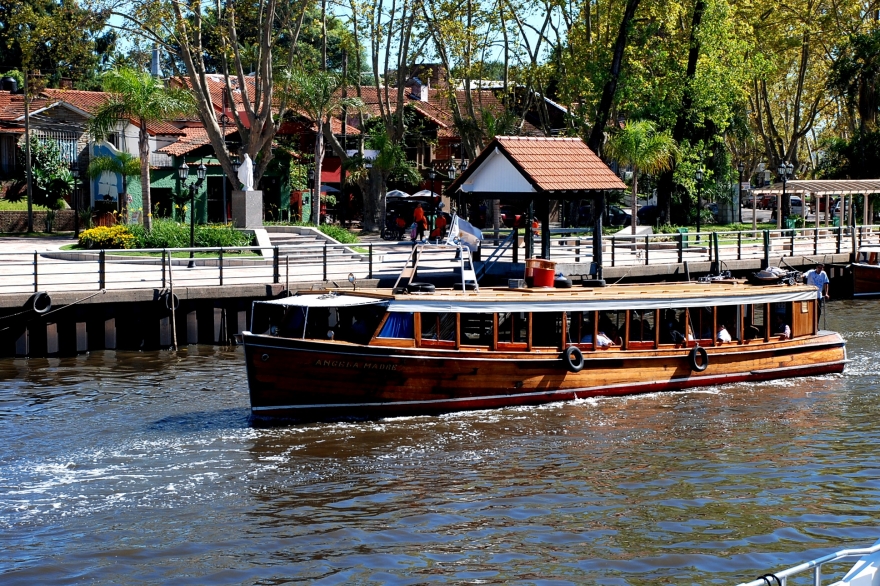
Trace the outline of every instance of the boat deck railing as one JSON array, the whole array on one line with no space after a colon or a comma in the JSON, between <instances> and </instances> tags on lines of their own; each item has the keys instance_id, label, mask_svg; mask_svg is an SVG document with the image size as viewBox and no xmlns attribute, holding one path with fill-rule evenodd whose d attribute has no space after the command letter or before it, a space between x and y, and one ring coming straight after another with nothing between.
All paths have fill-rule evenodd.
<instances>
[{"instance_id":1,"label":"boat deck railing","mask_svg":"<svg viewBox=\"0 0 880 586\"><path fill-rule=\"evenodd\" d=\"M744 583L738 586L786 586L788 578L809 572L813 574L813 586L822 586L822 565L846 561L880 552L880 541L869 548L846 549L835 552L778 572L765 574L750 582ZM838 581L828 586L837 586L843 583Z\"/></svg>"}]
</instances>

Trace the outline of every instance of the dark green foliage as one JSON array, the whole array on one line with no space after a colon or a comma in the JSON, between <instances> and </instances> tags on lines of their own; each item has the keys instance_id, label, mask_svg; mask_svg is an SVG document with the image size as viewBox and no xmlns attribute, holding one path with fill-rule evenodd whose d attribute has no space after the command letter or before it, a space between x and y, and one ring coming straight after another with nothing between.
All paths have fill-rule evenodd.
<instances>
[{"instance_id":1,"label":"dark green foliage","mask_svg":"<svg viewBox=\"0 0 880 586\"><path fill-rule=\"evenodd\" d=\"M188 226L169 219L164 219L156 218L153 222L152 230L148 232L144 229L142 225L135 225L129 226L137 241L136 248L185 248L189 246L189 231Z\"/></svg>"},{"instance_id":2,"label":"dark green foliage","mask_svg":"<svg viewBox=\"0 0 880 586\"><path fill-rule=\"evenodd\" d=\"M63 197L72 192L73 186L73 178L66 164L63 160L56 142L51 140L44 141L31 135L32 195L32 203L44 206L52 210L62 209L65 205ZM11 201L20 201L27 198L27 185L25 175L26 159L24 145L19 145L18 152L19 163L14 180L7 193L7 198Z\"/></svg>"},{"instance_id":3,"label":"dark green foliage","mask_svg":"<svg viewBox=\"0 0 880 586\"><path fill-rule=\"evenodd\" d=\"M204 225L196 226L195 231L196 246L203 247L234 247L247 246L251 245L253 239L251 235L239 231L226 225Z\"/></svg>"},{"instance_id":4,"label":"dark green foliage","mask_svg":"<svg viewBox=\"0 0 880 586\"><path fill-rule=\"evenodd\" d=\"M876 178L878 169L880 169L880 131L868 132L858 131L850 141L839 139L833 139L826 144L826 155L816 171L817 177L825 179L867 179Z\"/></svg>"},{"instance_id":5,"label":"dark green foliage","mask_svg":"<svg viewBox=\"0 0 880 586\"><path fill-rule=\"evenodd\" d=\"M880 111L880 29L869 33L852 36L841 50L841 57L832 68L831 81L832 87L843 97L851 111L855 110L858 114L862 128L874 128Z\"/></svg>"},{"instance_id":6,"label":"dark green foliage","mask_svg":"<svg viewBox=\"0 0 880 586\"><path fill-rule=\"evenodd\" d=\"M131 225L130 228L136 239L136 248L189 248L189 225L168 219L162 219L156 218L153 223L153 229L147 233L141 225ZM195 227L195 247L232 247L249 246L253 240L251 236L226 225L212 225L199 225Z\"/></svg>"},{"instance_id":7,"label":"dark green foliage","mask_svg":"<svg viewBox=\"0 0 880 586\"><path fill-rule=\"evenodd\" d=\"M319 228L321 232L343 244L355 243L358 242L358 238L348 230L340 226L327 224L323 224Z\"/></svg>"}]
</instances>

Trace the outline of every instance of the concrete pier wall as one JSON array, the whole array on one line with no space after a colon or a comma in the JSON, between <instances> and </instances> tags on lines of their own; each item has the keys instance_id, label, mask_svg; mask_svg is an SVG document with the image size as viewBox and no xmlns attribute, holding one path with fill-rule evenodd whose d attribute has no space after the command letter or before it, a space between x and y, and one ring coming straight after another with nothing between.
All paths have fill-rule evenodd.
<instances>
[{"instance_id":1,"label":"concrete pier wall","mask_svg":"<svg viewBox=\"0 0 880 586\"><path fill-rule=\"evenodd\" d=\"M41 314L33 310L33 296L24 294L0 295L0 357L32 357L65 356L105 349L134 350L157 350L171 347L176 333L177 345L198 344L232 344L235 335L248 328L253 301L280 297L287 294L282 285L254 285L252 286L174 288L178 300L172 316L169 290L147 289L101 292L67 292L50 294L52 305L50 310ZM321 289L336 284L312 283L290 291ZM377 281L358 281L357 287L376 287Z\"/></svg>"}]
</instances>

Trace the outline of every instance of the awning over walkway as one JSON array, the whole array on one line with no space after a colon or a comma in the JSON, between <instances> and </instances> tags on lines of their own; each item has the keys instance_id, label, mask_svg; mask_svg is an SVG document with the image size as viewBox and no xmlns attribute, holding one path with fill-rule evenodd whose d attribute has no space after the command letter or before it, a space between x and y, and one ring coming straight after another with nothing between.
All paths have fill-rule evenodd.
<instances>
[{"instance_id":1,"label":"awning over walkway","mask_svg":"<svg viewBox=\"0 0 880 586\"><path fill-rule=\"evenodd\" d=\"M867 194L880 193L880 179L871 179L867 180L789 180L785 187L786 194L809 193L817 195ZM783 193L783 183L777 183L769 186L752 190L752 194L763 195L778 195Z\"/></svg>"}]
</instances>

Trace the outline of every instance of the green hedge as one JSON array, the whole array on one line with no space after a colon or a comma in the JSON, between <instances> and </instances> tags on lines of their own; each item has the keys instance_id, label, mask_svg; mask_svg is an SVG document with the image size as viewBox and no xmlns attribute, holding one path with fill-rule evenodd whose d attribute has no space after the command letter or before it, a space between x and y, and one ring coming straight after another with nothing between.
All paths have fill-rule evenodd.
<instances>
[{"instance_id":1,"label":"green hedge","mask_svg":"<svg viewBox=\"0 0 880 586\"><path fill-rule=\"evenodd\" d=\"M343 244L355 243L359 241L357 237L348 230L340 226L328 224L322 224L319 229L321 232Z\"/></svg>"},{"instance_id":2,"label":"green hedge","mask_svg":"<svg viewBox=\"0 0 880 586\"><path fill-rule=\"evenodd\" d=\"M147 233L141 225L118 225L111 228L101 227L85 231L81 234L79 243L82 248L188 248L190 241L189 225L168 219L154 219L152 232ZM195 247L235 247L251 245L253 238L227 225L200 225L195 227Z\"/></svg>"}]
</instances>

